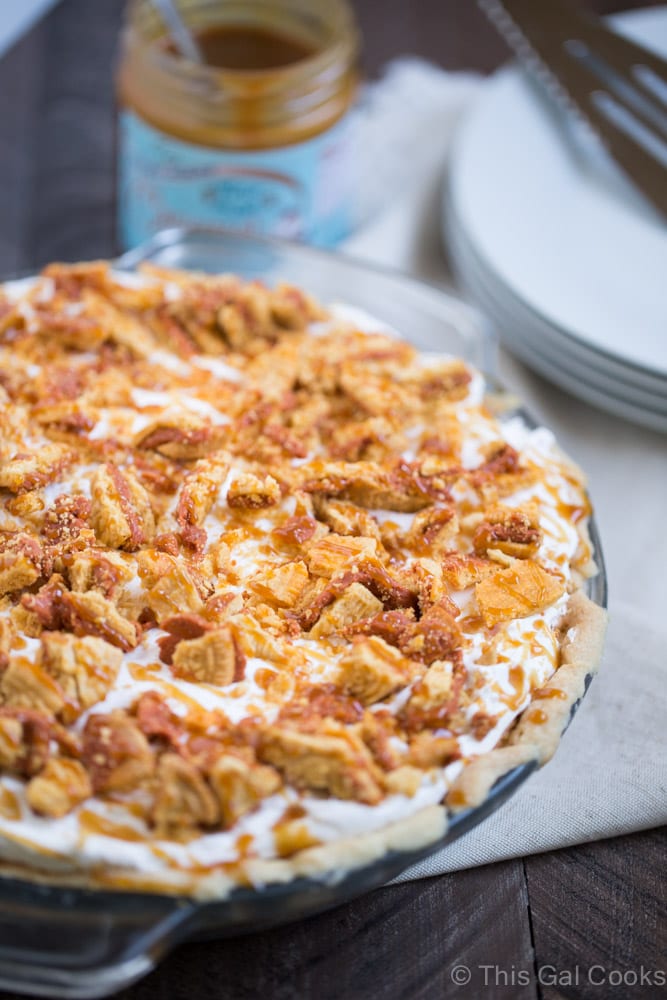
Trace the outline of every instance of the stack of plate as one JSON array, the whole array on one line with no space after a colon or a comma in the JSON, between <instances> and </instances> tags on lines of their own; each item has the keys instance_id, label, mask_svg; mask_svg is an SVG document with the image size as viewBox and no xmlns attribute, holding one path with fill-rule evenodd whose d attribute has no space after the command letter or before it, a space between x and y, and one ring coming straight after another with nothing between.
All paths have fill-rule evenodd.
<instances>
[{"instance_id":1,"label":"stack of plate","mask_svg":"<svg viewBox=\"0 0 667 1000\"><path fill-rule=\"evenodd\" d=\"M493 320L508 347L534 369L569 392L601 408L654 429L667 432L667 225L648 207L597 148L586 144L559 112L553 109L516 67L502 71L491 80L461 128L455 145L445 196L444 227L453 267L464 287ZM635 12L614 20L617 29L667 56L667 8Z\"/></svg>"}]
</instances>

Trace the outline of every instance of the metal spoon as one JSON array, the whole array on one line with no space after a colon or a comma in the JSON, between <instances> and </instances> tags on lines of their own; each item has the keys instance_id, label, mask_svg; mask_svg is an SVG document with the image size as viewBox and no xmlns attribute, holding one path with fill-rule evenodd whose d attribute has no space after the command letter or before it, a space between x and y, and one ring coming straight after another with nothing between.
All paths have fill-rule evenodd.
<instances>
[{"instance_id":1,"label":"metal spoon","mask_svg":"<svg viewBox=\"0 0 667 1000\"><path fill-rule=\"evenodd\" d=\"M190 61L203 65L205 60L200 48L182 19L181 15L172 0L151 0L154 6L161 16L166 25L174 43L181 54Z\"/></svg>"}]
</instances>

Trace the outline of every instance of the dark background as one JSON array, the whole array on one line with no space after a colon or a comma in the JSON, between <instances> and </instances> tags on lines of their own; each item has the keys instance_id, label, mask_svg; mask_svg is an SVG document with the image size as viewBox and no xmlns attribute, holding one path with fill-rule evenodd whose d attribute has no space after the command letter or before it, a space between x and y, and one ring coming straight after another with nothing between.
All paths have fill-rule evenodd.
<instances>
[{"instance_id":1,"label":"dark background","mask_svg":"<svg viewBox=\"0 0 667 1000\"><path fill-rule=\"evenodd\" d=\"M54 260L106 256L115 252L114 225L114 97L113 68L124 0L61 0L60 4L0 62L0 275ZM471 69L489 73L508 57L505 46L471 0L352 0L364 35L363 68L368 75L375 76L389 59L403 53L416 53L452 70ZM600 12L612 12L628 6L649 6L647 2L624 3L617 0L596 0L587 5Z\"/></svg>"},{"instance_id":2,"label":"dark background","mask_svg":"<svg viewBox=\"0 0 667 1000\"><path fill-rule=\"evenodd\" d=\"M587 983L586 968L598 964L606 970L655 970L666 962L665 832L652 831L381 890L327 914L286 928L236 940L184 946L145 981L122 994L124 1000L172 1000L313 998L323 1000L419 1000L582 997L594 1000L665 997L665 988L645 986L592 986ZM114 125L113 68L123 0L64 0L0 61L0 275L33 267L49 260L108 256L114 253ZM363 61L367 75L376 75L387 60L402 53L417 53L451 70L473 69L488 73L507 57L504 46L470 0L353 0L365 38ZM472 985L460 989L451 983L451 969L458 963L474 968ZM557 985L539 984L535 970L550 965L562 975ZM600 12L613 12L629 4L598 0L589 6ZM482 965L497 965L503 973L484 988ZM527 970L531 981L521 984Z\"/></svg>"}]
</instances>

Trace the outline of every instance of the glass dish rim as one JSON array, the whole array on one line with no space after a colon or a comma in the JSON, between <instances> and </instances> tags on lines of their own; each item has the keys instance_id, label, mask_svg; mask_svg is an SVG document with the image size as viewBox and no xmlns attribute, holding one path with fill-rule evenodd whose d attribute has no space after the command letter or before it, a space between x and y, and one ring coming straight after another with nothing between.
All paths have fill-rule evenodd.
<instances>
[{"instance_id":1,"label":"glass dish rim","mask_svg":"<svg viewBox=\"0 0 667 1000\"><path fill-rule=\"evenodd\" d=\"M26 966L33 958L27 953L16 960L0 944L0 987L29 990L52 996L100 996L129 984L149 972L159 957L176 944L194 936L223 937L311 915L383 885L415 863L445 847L491 814L522 785L536 767L534 760L510 770L500 777L481 806L451 816L444 836L420 849L391 851L361 868L348 870L334 885L326 874L253 888L236 887L226 899L205 901L167 893L72 887L0 875L0 916L16 905L36 906L43 915L57 916L65 905L75 913L80 912L84 926L87 912L98 907L121 925L133 910L135 919L121 960L98 964L93 971L43 965L43 969L57 977L40 986L40 968ZM347 255L303 246L276 239L244 236L241 240L271 247L279 253L315 256L322 261L335 257L354 268L377 273L406 285L418 294L428 293L432 301L444 306L443 317L455 327L459 315L477 328L479 338L488 336L489 324L471 305L448 291L395 270ZM196 229L165 230L138 248L110 261L119 270L133 270L138 263L164 247L182 245L191 238L215 239L219 231ZM601 608L607 607L607 578L596 519L591 515L589 531L598 574L586 582L585 593ZM265 918L248 920L237 926L223 920L224 911L236 906L267 907ZM515 406L502 415L502 420L518 416L529 428L540 425L523 406ZM309 905L281 919L282 905L296 896L310 897ZM483 372L492 392L505 391L493 373ZM137 924L135 906L145 906L149 910L147 922ZM572 705L568 726L580 703L581 699ZM34 270L4 280L33 276ZM224 239L237 240L238 234L224 233ZM586 678L586 691L592 675Z\"/></svg>"}]
</instances>

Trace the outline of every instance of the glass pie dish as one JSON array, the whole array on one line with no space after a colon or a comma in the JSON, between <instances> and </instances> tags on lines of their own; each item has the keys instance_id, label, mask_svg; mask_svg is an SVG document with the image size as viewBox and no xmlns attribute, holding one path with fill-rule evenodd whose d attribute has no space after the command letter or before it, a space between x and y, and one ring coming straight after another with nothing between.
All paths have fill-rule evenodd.
<instances>
[{"instance_id":1,"label":"glass pie dish","mask_svg":"<svg viewBox=\"0 0 667 1000\"><path fill-rule=\"evenodd\" d=\"M376 858L355 867L263 886L235 888L225 899L202 903L189 898L136 892L67 888L11 878L0 880L0 986L51 996L100 996L121 988L147 972L171 946L189 937L230 935L304 917L383 884L413 863L461 835L499 806L526 778L537 763L531 760L503 772L481 805L459 811L451 817L446 835L419 847L395 846ZM116 269L130 271L143 261L169 267L216 272L235 272L248 279L261 278L270 284L283 280L305 287L327 303L343 299L347 304L371 311L381 320L398 329L421 350L454 353L486 371L493 391L493 342L477 315L456 299L413 280L341 257L271 241L200 231L168 231L115 262ZM605 603L605 581L599 544L594 523L590 530L594 558L600 571L586 584L586 593L599 606ZM504 413L534 427L528 415L512 407Z\"/></svg>"}]
</instances>

